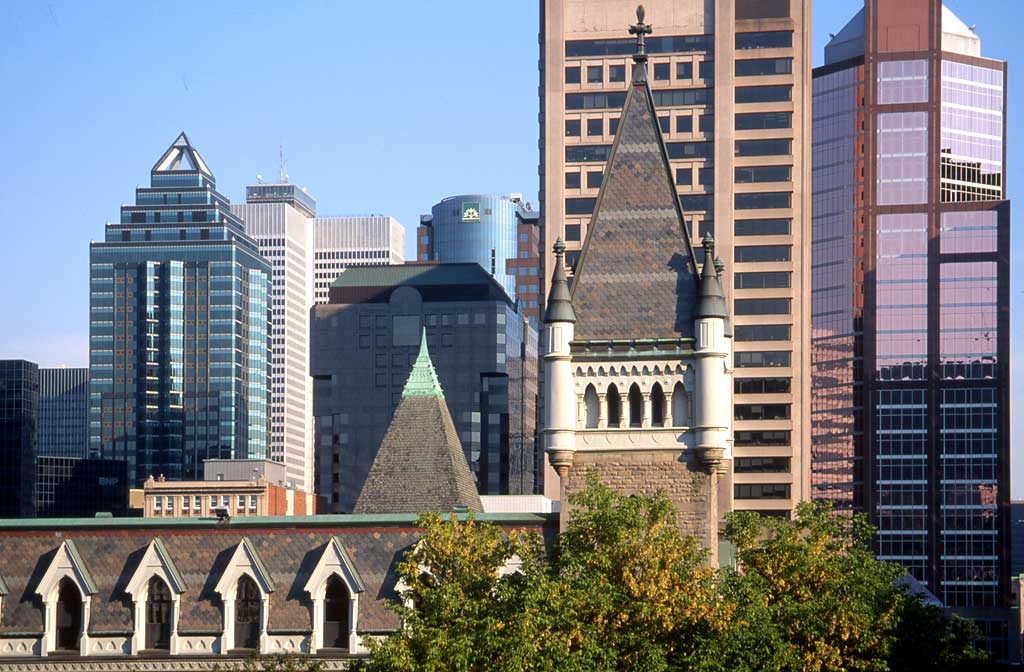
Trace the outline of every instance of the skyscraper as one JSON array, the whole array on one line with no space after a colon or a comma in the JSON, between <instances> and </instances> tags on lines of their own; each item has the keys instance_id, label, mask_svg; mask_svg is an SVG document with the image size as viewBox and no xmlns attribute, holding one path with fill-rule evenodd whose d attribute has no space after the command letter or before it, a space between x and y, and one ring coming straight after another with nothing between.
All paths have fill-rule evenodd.
<instances>
[{"instance_id":1,"label":"skyscraper","mask_svg":"<svg viewBox=\"0 0 1024 672\"><path fill-rule=\"evenodd\" d=\"M0 518L18 518L31 517L34 513L34 487L36 479L37 435L39 392L39 377L37 364L23 360L0 360Z\"/></svg>"},{"instance_id":2,"label":"skyscraper","mask_svg":"<svg viewBox=\"0 0 1024 672\"><path fill-rule=\"evenodd\" d=\"M417 260L447 263L477 263L495 277L509 295L521 301L525 312L539 323L539 261L538 214L516 194L505 196L472 194L447 197L433 206L430 215L422 215L417 233Z\"/></svg>"},{"instance_id":3,"label":"skyscraper","mask_svg":"<svg viewBox=\"0 0 1024 672\"><path fill-rule=\"evenodd\" d=\"M232 212L242 220L247 233L256 243L260 252L271 263L271 307L269 384L270 394L268 447L270 459L285 464L288 481L305 492L313 492L312 380L309 375L309 311L313 303L313 226L316 204L312 197L296 185L282 182L277 184L259 184L246 186L246 205L232 205Z\"/></svg>"},{"instance_id":4,"label":"skyscraper","mask_svg":"<svg viewBox=\"0 0 1024 672\"><path fill-rule=\"evenodd\" d=\"M878 552L882 558L901 562L946 605L979 621L998 655L1006 655L1009 599L1009 204L1005 199L1006 63L982 57L979 36L937 0L870 1L825 47L825 65L814 70L813 341L813 495L834 500L841 509L867 511L878 528Z\"/></svg>"},{"instance_id":5,"label":"skyscraper","mask_svg":"<svg viewBox=\"0 0 1024 672\"><path fill-rule=\"evenodd\" d=\"M126 461L129 484L139 484L151 474L174 480L200 477L204 458L267 457L268 302L271 268L230 208L230 202L216 190L215 177L183 132L152 167L150 186L137 188L135 205L122 205L119 223L107 223L104 241L90 244L90 455Z\"/></svg>"},{"instance_id":6,"label":"skyscraper","mask_svg":"<svg viewBox=\"0 0 1024 672\"><path fill-rule=\"evenodd\" d=\"M56 368L39 368L39 399L38 454L42 456L83 458L87 456L88 439L89 368Z\"/></svg>"},{"instance_id":7,"label":"skyscraper","mask_svg":"<svg viewBox=\"0 0 1024 672\"><path fill-rule=\"evenodd\" d=\"M465 457L476 475L479 494L532 494L540 488L542 465L535 440L537 383L537 331L493 276L475 264L413 264L347 269L332 283L330 304L315 306L312 312L310 369L314 382L318 512L351 512L388 427L419 351L423 329Z\"/></svg>"},{"instance_id":8,"label":"skyscraper","mask_svg":"<svg viewBox=\"0 0 1024 672\"><path fill-rule=\"evenodd\" d=\"M810 336L810 0L683 0L647 4L646 21L654 25L654 33L646 38L650 86L676 192L695 241L713 232L719 255L727 261L723 283L734 326L734 414L736 509L786 513L809 492ZM563 236L569 273L577 263L604 179L603 169L615 142L637 42L623 31L633 20L637 0L542 0L541 5L540 54L541 186L540 203L545 283L550 276L554 240Z\"/></svg>"},{"instance_id":9,"label":"skyscraper","mask_svg":"<svg viewBox=\"0 0 1024 672\"><path fill-rule=\"evenodd\" d=\"M306 190L288 181L282 170L280 182L251 184L246 187L246 204L232 206L232 211L242 219L244 227L272 266L271 330L269 455L271 459L286 464L289 482L308 493L313 491L314 454L312 416L312 380L309 376L309 315L313 303L326 303L330 284L344 268L403 262L404 229L398 221L389 216L316 217L316 201Z\"/></svg>"}]
</instances>

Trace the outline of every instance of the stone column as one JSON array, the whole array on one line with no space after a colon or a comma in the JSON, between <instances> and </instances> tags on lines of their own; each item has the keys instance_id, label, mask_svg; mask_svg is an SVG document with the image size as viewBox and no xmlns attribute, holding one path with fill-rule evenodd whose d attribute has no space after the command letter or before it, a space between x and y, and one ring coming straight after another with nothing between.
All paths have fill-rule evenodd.
<instances>
[{"instance_id":1,"label":"stone column","mask_svg":"<svg viewBox=\"0 0 1024 672\"><path fill-rule=\"evenodd\" d=\"M652 425L653 414L652 409L652 402L651 393L646 392L642 393L643 401L643 409L641 423L642 428L650 428Z\"/></svg>"},{"instance_id":2,"label":"stone column","mask_svg":"<svg viewBox=\"0 0 1024 672\"><path fill-rule=\"evenodd\" d=\"M606 395L602 393L598 393L598 422L597 424L598 428L605 429L608 427L607 420L608 416L607 412Z\"/></svg>"}]
</instances>

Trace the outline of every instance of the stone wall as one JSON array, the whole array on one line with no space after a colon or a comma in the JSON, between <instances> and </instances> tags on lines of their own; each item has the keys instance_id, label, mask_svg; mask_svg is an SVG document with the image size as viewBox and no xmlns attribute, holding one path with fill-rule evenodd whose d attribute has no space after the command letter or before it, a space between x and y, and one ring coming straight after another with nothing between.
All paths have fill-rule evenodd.
<instances>
[{"instance_id":1,"label":"stone wall","mask_svg":"<svg viewBox=\"0 0 1024 672\"><path fill-rule=\"evenodd\" d=\"M710 474L698 464L693 451L647 451L634 449L629 451L603 452L577 452L565 482L565 498L586 487L587 473L594 470L603 483L618 491L629 494L652 494L662 489L675 506L682 533L696 538L714 554L717 549L717 508L715 504L717 490ZM571 509L563 499L562 516L571 516Z\"/></svg>"}]
</instances>

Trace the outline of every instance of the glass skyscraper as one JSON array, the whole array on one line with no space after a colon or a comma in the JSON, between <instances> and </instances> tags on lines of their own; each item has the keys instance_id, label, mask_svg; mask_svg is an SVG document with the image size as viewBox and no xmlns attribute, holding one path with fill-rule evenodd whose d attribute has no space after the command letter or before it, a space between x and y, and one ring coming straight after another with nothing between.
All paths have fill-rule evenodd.
<instances>
[{"instance_id":1,"label":"glass skyscraper","mask_svg":"<svg viewBox=\"0 0 1024 672\"><path fill-rule=\"evenodd\" d=\"M0 518L21 518L30 517L34 514L33 493L36 477L38 407L39 401L39 372L37 364L23 360L0 360Z\"/></svg>"},{"instance_id":2,"label":"glass skyscraper","mask_svg":"<svg viewBox=\"0 0 1024 672\"><path fill-rule=\"evenodd\" d=\"M87 455L88 438L89 370L85 368L56 368L39 368L39 399L38 452L40 456L83 458Z\"/></svg>"},{"instance_id":3,"label":"glass skyscraper","mask_svg":"<svg viewBox=\"0 0 1024 672\"><path fill-rule=\"evenodd\" d=\"M89 456L125 460L129 484L141 484L150 474L172 480L201 478L204 458L267 458L268 342L270 267L223 195L216 191L215 177L183 132L152 168L150 186L137 188L135 205L122 206L120 222L107 224L105 241L90 244L90 347Z\"/></svg>"},{"instance_id":4,"label":"glass skyscraper","mask_svg":"<svg viewBox=\"0 0 1024 672\"><path fill-rule=\"evenodd\" d=\"M981 624L997 657L1006 655L1010 596L1009 573L1009 202L1004 200L1006 64L982 56L979 36L937 0L907 0L897 3L868 0L863 10L832 38L813 80L812 480L814 497L833 500L840 509L866 511L878 528L877 547L880 558L900 562L946 605Z\"/></svg>"}]
</instances>

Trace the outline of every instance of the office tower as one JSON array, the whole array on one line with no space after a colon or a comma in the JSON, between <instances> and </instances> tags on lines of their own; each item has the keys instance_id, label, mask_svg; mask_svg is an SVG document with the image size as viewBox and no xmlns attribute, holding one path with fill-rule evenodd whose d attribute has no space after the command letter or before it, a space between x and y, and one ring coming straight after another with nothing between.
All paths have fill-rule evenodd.
<instances>
[{"instance_id":1,"label":"office tower","mask_svg":"<svg viewBox=\"0 0 1024 672\"><path fill-rule=\"evenodd\" d=\"M878 527L879 557L901 562L947 606L979 621L998 657L1006 654L1009 597L1009 337L1009 203L1005 200L1006 63L982 57L979 36L937 0L872 1L832 38L825 50L825 64L814 71L813 347L813 496L832 499L844 510L865 510Z\"/></svg>"},{"instance_id":2,"label":"office tower","mask_svg":"<svg viewBox=\"0 0 1024 672\"><path fill-rule=\"evenodd\" d=\"M232 205L232 212L242 220L247 234L255 241L261 254L271 263L270 340L272 349L269 370L270 394L268 446L270 458L287 466L287 481L306 493L313 491L312 380L309 376L309 311L313 303L313 226L316 203L310 195L296 185L283 183L247 185L245 205Z\"/></svg>"},{"instance_id":3,"label":"office tower","mask_svg":"<svg viewBox=\"0 0 1024 672\"><path fill-rule=\"evenodd\" d=\"M382 215L366 215L364 216L318 217L313 220L314 254L314 299L317 304L328 303L331 284L343 269L355 267L400 264L404 262L404 227L393 217Z\"/></svg>"},{"instance_id":4,"label":"office tower","mask_svg":"<svg viewBox=\"0 0 1024 672\"><path fill-rule=\"evenodd\" d=\"M36 516L41 518L92 517L101 512L117 516L127 515L129 492L126 473L127 464L124 460L40 455L37 461L35 492Z\"/></svg>"},{"instance_id":5,"label":"office tower","mask_svg":"<svg viewBox=\"0 0 1024 672\"><path fill-rule=\"evenodd\" d=\"M418 352L424 327L430 352L465 455L476 476L479 494L532 494L541 478L535 438L537 379L537 331L493 276L477 264L414 264L346 269L332 284L329 304L313 306L311 329L311 374L314 379L314 412L316 444L316 488L320 512L351 512L394 413Z\"/></svg>"},{"instance_id":6,"label":"office tower","mask_svg":"<svg viewBox=\"0 0 1024 672\"><path fill-rule=\"evenodd\" d=\"M36 477L37 433L39 393L39 376L37 364L23 360L0 360L0 518L24 518L34 515L34 486Z\"/></svg>"},{"instance_id":7,"label":"office tower","mask_svg":"<svg viewBox=\"0 0 1024 672\"><path fill-rule=\"evenodd\" d=\"M742 496L735 501L735 508L785 513L809 494L809 348L810 268L810 0L690 0L648 4L645 20L655 29L646 39L650 86L679 200L694 241L713 232L719 255L727 261L723 283L735 325L734 364L735 481ZM541 96L540 205L545 283L551 272L553 242L563 236L569 273L575 267L603 181L603 169L613 145L628 87L636 41L623 32L634 19L635 0L543 0L541 7L540 86Z\"/></svg>"},{"instance_id":8,"label":"office tower","mask_svg":"<svg viewBox=\"0 0 1024 672\"><path fill-rule=\"evenodd\" d=\"M39 368L39 399L38 454L44 456L84 458L88 453L89 368Z\"/></svg>"},{"instance_id":9,"label":"office tower","mask_svg":"<svg viewBox=\"0 0 1024 672\"><path fill-rule=\"evenodd\" d=\"M90 286L90 455L126 461L129 484L138 485L151 474L174 480L198 477L203 459L267 457L267 373L269 356L268 327L271 268L230 208L229 200L216 191L215 177L183 132L152 167L150 187L136 188L136 204L122 206L120 222L107 224L105 241L91 243Z\"/></svg>"},{"instance_id":10,"label":"office tower","mask_svg":"<svg viewBox=\"0 0 1024 672\"><path fill-rule=\"evenodd\" d=\"M539 239L537 226L540 216L529 203L524 203L520 194L505 196L471 194L447 197L433 206L430 215L422 215L417 233L417 260L447 263L477 263L495 277L509 295L521 301L527 315L539 322Z\"/></svg>"}]
</instances>

